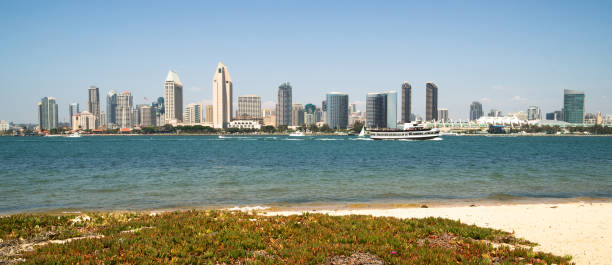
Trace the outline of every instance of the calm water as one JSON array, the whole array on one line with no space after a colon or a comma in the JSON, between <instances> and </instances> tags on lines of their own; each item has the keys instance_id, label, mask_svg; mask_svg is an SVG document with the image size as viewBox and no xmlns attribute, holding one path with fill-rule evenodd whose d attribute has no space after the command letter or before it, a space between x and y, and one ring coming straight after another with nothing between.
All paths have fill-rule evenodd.
<instances>
[{"instance_id":1,"label":"calm water","mask_svg":"<svg viewBox=\"0 0 612 265\"><path fill-rule=\"evenodd\" d=\"M311 137L304 139L265 136L222 139L210 136L138 136L134 137L92 137L68 138L0 137L0 212L61 209L135 209L195 206L220 206L298 203L375 202L514 197L612 197L612 137L471 137L447 136L438 141L371 141L345 137Z\"/></svg>"}]
</instances>

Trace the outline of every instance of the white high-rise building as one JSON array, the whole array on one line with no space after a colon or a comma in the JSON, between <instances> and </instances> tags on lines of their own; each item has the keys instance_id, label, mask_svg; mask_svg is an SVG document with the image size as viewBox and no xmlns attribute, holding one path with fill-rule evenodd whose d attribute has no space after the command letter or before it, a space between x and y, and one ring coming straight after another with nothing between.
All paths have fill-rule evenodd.
<instances>
[{"instance_id":1,"label":"white high-rise building","mask_svg":"<svg viewBox=\"0 0 612 265\"><path fill-rule=\"evenodd\" d=\"M261 102L261 97L254 95L246 95L238 97L238 108L237 115L236 119L255 119L259 120L262 119Z\"/></svg>"},{"instance_id":2,"label":"white high-rise building","mask_svg":"<svg viewBox=\"0 0 612 265\"><path fill-rule=\"evenodd\" d=\"M233 110L232 106L233 92L233 84L227 67L221 62L219 62L214 75L213 80L213 124L214 128L227 128L232 118L232 114Z\"/></svg>"},{"instance_id":3,"label":"white high-rise building","mask_svg":"<svg viewBox=\"0 0 612 265\"><path fill-rule=\"evenodd\" d=\"M183 123L189 125L201 124L203 122L202 118L204 117L203 112L203 104L195 104L191 103L193 104L188 104L184 112Z\"/></svg>"},{"instance_id":4,"label":"white high-rise building","mask_svg":"<svg viewBox=\"0 0 612 265\"><path fill-rule=\"evenodd\" d=\"M132 120L133 112L133 98L130 92L125 92L117 95L116 118L116 125L120 128L133 128L133 118Z\"/></svg>"},{"instance_id":5,"label":"white high-rise building","mask_svg":"<svg viewBox=\"0 0 612 265\"><path fill-rule=\"evenodd\" d=\"M527 113L528 119L529 121L536 120L541 120L541 111L539 107L535 106L530 106L528 109Z\"/></svg>"},{"instance_id":6,"label":"white high-rise building","mask_svg":"<svg viewBox=\"0 0 612 265\"><path fill-rule=\"evenodd\" d=\"M91 130L96 129L96 123L97 117L92 113L87 111L83 111L83 112L77 114L73 116L72 117L72 131L87 130Z\"/></svg>"},{"instance_id":7,"label":"white high-rise building","mask_svg":"<svg viewBox=\"0 0 612 265\"><path fill-rule=\"evenodd\" d=\"M167 123L175 125L182 121L183 115L183 85L179 78L178 74L174 71L170 70L164 83L164 89L165 119Z\"/></svg>"}]
</instances>

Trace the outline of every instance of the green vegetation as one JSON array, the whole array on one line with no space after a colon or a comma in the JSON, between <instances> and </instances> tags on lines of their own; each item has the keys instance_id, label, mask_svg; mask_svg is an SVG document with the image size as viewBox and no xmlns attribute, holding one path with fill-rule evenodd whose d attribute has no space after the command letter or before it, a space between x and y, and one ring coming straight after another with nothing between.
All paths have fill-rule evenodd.
<instances>
[{"instance_id":1,"label":"green vegetation","mask_svg":"<svg viewBox=\"0 0 612 265\"><path fill-rule=\"evenodd\" d=\"M569 264L569 257L560 257L531 250L532 243L516 238L507 232L462 224L456 221L438 218L412 219L385 218L366 216L347 216L339 217L317 214L273 217L226 211L181 211L152 215L137 213L92 213L85 215L17 215L0 218L0 263L19 261L23 264L170 264L324 264L357 253L363 253L381 259L387 264L513 264L520 263L543 264ZM17 255L9 255L2 251L5 247L53 239L88 237L60 244L45 244Z\"/></svg>"}]
</instances>

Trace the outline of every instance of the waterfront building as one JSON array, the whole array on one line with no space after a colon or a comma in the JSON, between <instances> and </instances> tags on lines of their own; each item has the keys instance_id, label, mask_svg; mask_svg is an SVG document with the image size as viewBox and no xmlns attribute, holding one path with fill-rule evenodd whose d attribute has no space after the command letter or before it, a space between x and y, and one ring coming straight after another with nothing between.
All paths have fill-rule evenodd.
<instances>
[{"instance_id":1,"label":"waterfront building","mask_svg":"<svg viewBox=\"0 0 612 265\"><path fill-rule=\"evenodd\" d=\"M328 107L327 100L323 100L322 103L322 118L320 122L324 123L322 124L327 124L327 113Z\"/></svg>"},{"instance_id":2,"label":"waterfront building","mask_svg":"<svg viewBox=\"0 0 612 265\"><path fill-rule=\"evenodd\" d=\"M262 120L261 103L261 97L254 95L246 95L238 97L238 109L236 119L257 120Z\"/></svg>"},{"instance_id":3,"label":"waterfront building","mask_svg":"<svg viewBox=\"0 0 612 265\"><path fill-rule=\"evenodd\" d=\"M0 131L8 131L10 128L9 122L5 120L1 120L0 123Z\"/></svg>"},{"instance_id":4,"label":"waterfront building","mask_svg":"<svg viewBox=\"0 0 612 265\"><path fill-rule=\"evenodd\" d=\"M253 120L234 120L230 122L228 127L230 128L245 129L261 129L261 124L259 121Z\"/></svg>"},{"instance_id":5,"label":"waterfront building","mask_svg":"<svg viewBox=\"0 0 612 265\"><path fill-rule=\"evenodd\" d=\"M598 112L596 119L596 123L597 125L601 125L603 124L603 120L602 113L600 112Z\"/></svg>"},{"instance_id":6,"label":"waterfront building","mask_svg":"<svg viewBox=\"0 0 612 265\"><path fill-rule=\"evenodd\" d=\"M178 74L174 71L170 69L164 83L164 114L166 123L169 123L175 125L182 121L183 115L183 85L179 78Z\"/></svg>"},{"instance_id":7,"label":"waterfront building","mask_svg":"<svg viewBox=\"0 0 612 265\"><path fill-rule=\"evenodd\" d=\"M213 118L212 123L215 128L227 128L229 123L232 119L233 107L232 103L233 95L233 83L227 67L221 62L219 62L214 75L212 83L213 87Z\"/></svg>"},{"instance_id":8,"label":"waterfront building","mask_svg":"<svg viewBox=\"0 0 612 265\"><path fill-rule=\"evenodd\" d=\"M202 115L203 109L203 105L201 104L197 104L191 103L193 104L188 104L184 112L183 123L189 125L199 124L203 123L202 117L204 116Z\"/></svg>"},{"instance_id":9,"label":"waterfront building","mask_svg":"<svg viewBox=\"0 0 612 265\"><path fill-rule=\"evenodd\" d=\"M83 112L76 114L75 115L71 117L72 121L72 130L74 131L87 130L92 130L97 128L96 124L97 118L94 114L88 111L83 111Z\"/></svg>"},{"instance_id":10,"label":"waterfront building","mask_svg":"<svg viewBox=\"0 0 612 265\"><path fill-rule=\"evenodd\" d=\"M397 127L397 95L396 91L389 91L387 92L386 93L386 115L386 120L387 128L396 129Z\"/></svg>"},{"instance_id":11,"label":"waterfront building","mask_svg":"<svg viewBox=\"0 0 612 265\"><path fill-rule=\"evenodd\" d=\"M354 127L355 122L359 121L363 121L362 120L361 112L359 111L355 112L354 112L349 115L348 126L350 128Z\"/></svg>"},{"instance_id":12,"label":"waterfront building","mask_svg":"<svg viewBox=\"0 0 612 265\"><path fill-rule=\"evenodd\" d=\"M107 128L114 128L116 124L116 118L117 98L117 93L115 90L111 90L107 95L106 101L107 125L106 123Z\"/></svg>"},{"instance_id":13,"label":"waterfront building","mask_svg":"<svg viewBox=\"0 0 612 265\"><path fill-rule=\"evenodd\" d=\"M109 128L108 127L108 117L106 113L106 112L101 111L99 119L100 125L99 129L101 127ZM72 128L72 125L71 126Z\"/></svg>"},{"instance_id":14,"label":"waterfront building","mask_svg":"<svg viewBox=\"0 0 612 265\"><path fill-rule=\"evenodd\" d=\"M591 124L596 124L596 115L592 113L586 113L584 117L583 123L586 124L593 125Z\"/></svg>"},{"instance_id":15,"label":"waterfront building","mask_svg":"<svg viewBox=\"0 0 612 265\"><path fill-rule=\"evenodd\" d=\"M337 92L332 92L327 94L327 123L330 128L335 129L346 129L348 126L348 94Z\"/></svg>"},{"instance_id":16,"label":"waterfront building","mask_svg":"<svg viewBox=\"0 0 612 265\"><path fill-rule=\"evenodd\" d=\"M386 93L368 93L366 99L366 126L369 128L387 128L387 118L386 107L387 106L386 99Z\"/></svg>"},{"instance_id":17,"label":"waterfront building","mask_svg":"<svg viewBox=\"0 0 612 265\"><path fill-rule=\"evenodd\" d=\"M117 95L116 118L115 116L116 123L117 128L133 128L133 98L130 92L127 91Z\"/></svg>"},{"instance_id":18,"label":"waterfront building","mask_svg":"<svg viewBox=\"0 0 612 265\"><path fill-rule=\"evenodd\" d=\"M140 107L140 111L139 112L140 116L139 118L141 127L153 127L157 126L157 117L156 119L157 108L152 106L146 105Z\"/></svg>"},{"instance_id":19,"label":"waterfront building","mask_svg":"<svg viewBox=\"0 0 612 265\"><path fill-rule=\"evenodd\" d=\"M291 115L292 113L292 119L291 117L292 122L291 126L300 126L304 125L304 108L302 104L293 104L292 106L292 110Z\"/></svg>"},{"instance_id":20,"label":"waterfront building","mask_svg":"<svg viewBox=\"0 0 612 265\"><path fill-rule=\"evenodd\" d=\"M323 110L322 112L321 108L317 107L315 111L315 124L323 121Z\"/></svg>"},{"instance_id":21,"label":"waterfront building","mask_svg":"<svg viewBox=\"0 0 612 265\"><path fill-rule=\"evenodd\" d=\"M438 120L438 87L432 82L427 82L426 85L426 120L429 121L433 121Z\"/></svg>"},{"instance_id":22,"label":"waterfront building","mask_svg":"<svg viewBox=\"0 0 612 265\"><path fill-rule=\"evenodd\" d=\"M317 121L316 120L316 106L312 104L306 104L305 106L304 121L305 125L310 126L315 125Z\"/></svg>"},{"instance_id":23,"label":"waterfront building","mask_svg":"<svg viewBox=\"0 0 612 265\"><path fill-rule=\"evenodd\" d=\"M72 117L80 112L79 108L79 104L77 103L71 103L69 106L69 112L70 124L71 128L73 125L72 121Z\"/></svg>"},{"instance_id":24,"label":"waterfront building","mask_svg":"<svg viewBox=\"0 0 612 265\"><path fill-rule=\"evenodd\" d=\"M438 121L448 122L449 121L448 114L448 109L444 108L439 108L438 111Z\"/></svg>"},{"instance_id":25,"label":"waterfront building","mask_svg":"<svg viewBox=\"0 0 612 265\"><path fill-rule=\"evenodd\" d=\"M477 101L473 101L471 105L470 106L470 113L469 120L472 121L477 120L484 115L483 112L482 104L481 103Z\"/></svg>"},{"instance_id":26,"label":"waterfront building","mask_svg":"<svg viewBox=\"0 0 612 265\"><path fill-rule=\"evenodd\" d=\"M205 122L212 124L213 118L213 105L207 105L206 108L205 118Z\"/></svg>"},{"instance_id":27,"label":"waterfront building","mask_svg":"<svg viewBox=\"0 0 612 265\"><path fill-rule=\"evenodd\" d=\"M349 104L349 114L355 112L357 112L357 108L355 103L351 103L353 104Z\"/></svg>"},{"instance_id":28,"label":"waterfront building","mask_svg":"<svg viewBox=\"0 0 612 265\"><path fill-rule=\"evenodd\" d=\"M555 113L553 112L549 113L546 113L546 120L556 120Z\"/></svg>"},{"instance_id":29,"label":"waterfront building","mask_svg":"<svg viewBox=\"0 0 612 265\"><path fill-rule=\"evenodd\" d=\"M585 103L584 105L585 99L585 95L583 91L572 90L564 89L564 104L563 113L564 121L571 123L580 124L584 123Z\"/></svg>"},{"instance_id":30,"label":"waterfront building","mask_svg":"<svg viewBox=\"0 0 612 265\"><path fill-rule=\"evenodd\" d=\"M501 111L499 110L493 109L492 108L488 114L488 117L501 117L503 116Z\"/></svg>"},{"instance_id":31,"label":"waterfront building","mask_svg":"<svg viewBox=\"0 0 612 265\"><path fill-rule=\"evenodd\" d=\"M292 87L289 82L283 82L278 88L278 94L276 108L276 120L277 126L292 126Z\"/></svg>"},{"instance_id":32,"label":"waterfront building","mask_svg":"<svg viewBox=\"0 0 612 265\"><path fill-rule=\"evenodd\" d=\"M88 90L88 111L95 116L95 128L98 128L100 125L99 120L100 110L99 89L98 87L94 86L90 86Z\"/></svg>"},{"instance_id":33,"label":"waterfront building","mask_svg":"<svg viewBox=\"0 0 612 265\"><path fill-rule=\"evenodd\" d=\"M54 129L58 127L58 106L55 98L51 97L43 97L38 104L38 113L39 127L41 131Z\"/></svg>"},{"instance_id":34,"label":"waterfront building","mask_svg":"<svg viewBox=\"0 0 612 265\"><path fill-rule=\"evenodd\" d=\"M536 120L541 120L541 111L539 107L535 106L530 106L527 111L527 118L529 121Z\"/></svg>"},{"instance_id":35,"label":"waterfront building","mask_svg":"<svg viewBox=\"0 0 612 265\"><path fill-rule=\"evenodd\" d=\"M411 95L412 89L410 84L406 81L404 81L401 88L401 121L403 123L409 123L414 120L411 116Z\"/></svg>"},{"instance_id":36,"label":"waterfront building","mask_svg":"<svg viewBox=\"0 0 612 265\"><path fill-rule=\"evenodd\" d=\"M276 111L273 109L264 109L263 112L263 124L266 126L275 126L276 128Z\"/></svg>"}]
</instances>

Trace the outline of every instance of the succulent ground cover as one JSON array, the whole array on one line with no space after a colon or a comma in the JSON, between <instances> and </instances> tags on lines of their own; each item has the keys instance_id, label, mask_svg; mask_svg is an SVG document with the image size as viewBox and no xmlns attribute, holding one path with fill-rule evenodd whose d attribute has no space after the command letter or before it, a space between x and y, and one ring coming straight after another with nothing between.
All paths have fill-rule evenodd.
<instances>
[{"instance_id":1,"label":"succulent ground cover","mask_svg":"<svg viewBox=\"0 0 612 265\"><path fill-rule=\"evenodd\" d=\"M532 251L533 243L517 238L507 232L463 224L457 221L439 218L404 219L364 216L333 216L306 213L298 216L265 216L257 214L223 211L194 211L169 212L158 214L136 213L92 213L73 215L16 215L0 217L0 264L221 264L518 264L568 264L570 258Z\"/></svg>"}]
</instances>

